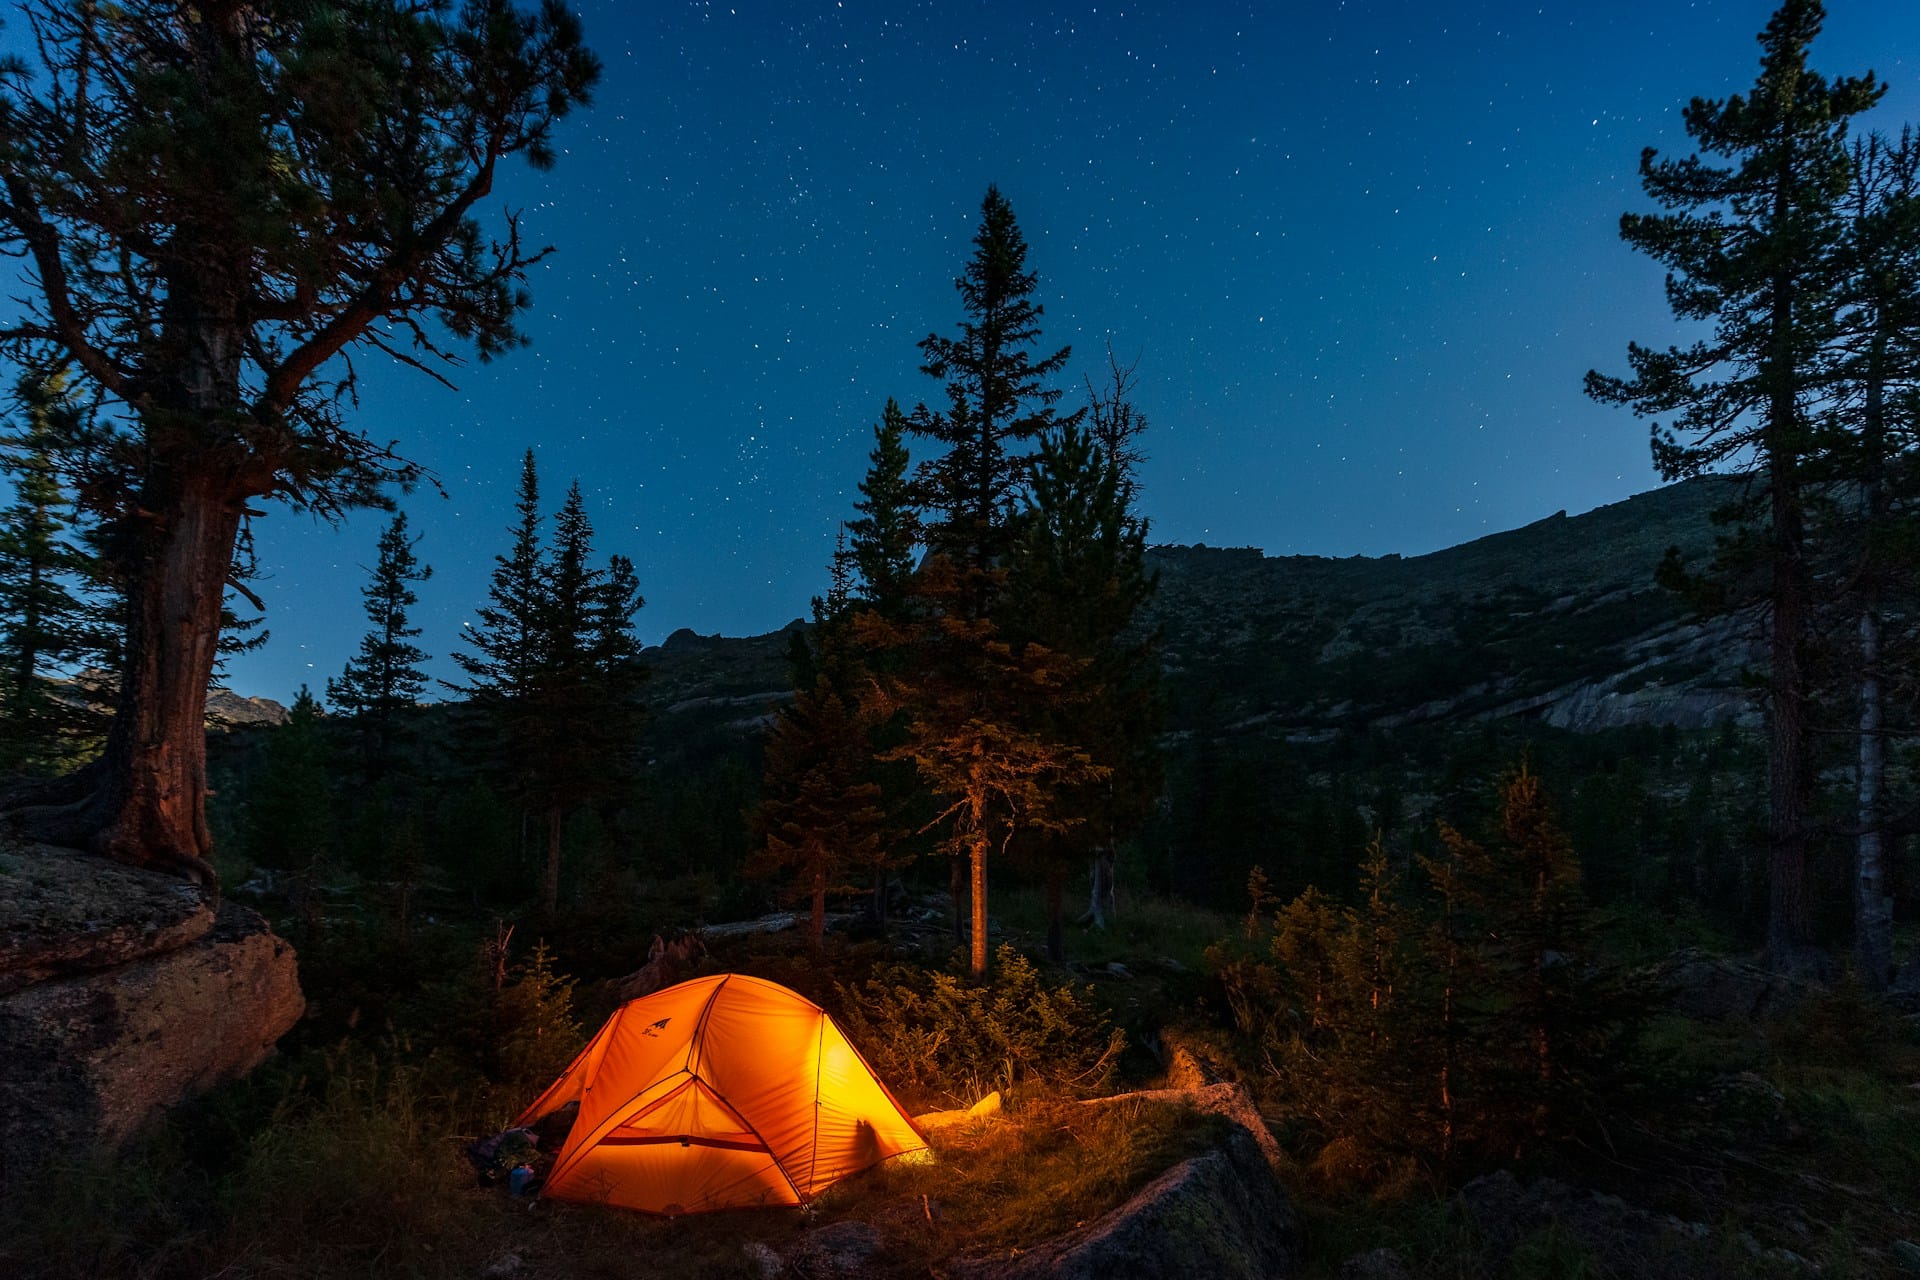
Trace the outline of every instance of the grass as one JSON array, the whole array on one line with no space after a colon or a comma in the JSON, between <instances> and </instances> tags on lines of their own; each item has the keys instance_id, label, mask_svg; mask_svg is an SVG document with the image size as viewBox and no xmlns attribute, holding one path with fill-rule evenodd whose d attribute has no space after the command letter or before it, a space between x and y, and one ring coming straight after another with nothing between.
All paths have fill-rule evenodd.
<instances>
[{"instance_id":1,"label":"grass","mask_svg":"<svg viewBox=\"0 0 1920 1280\"><path fill-rule=\"evenodd\" d=\"M1204 967L1206 948L1237 928L1238 921L1224 914L1168 898L1127 891L1123 888L1115 917L1104 931L1072 924L1086 905L1076 897L1067 903L1066 951L1072 962L1099 967L1116 961L1133 968L1169 959L1194 972ZM1036 953L1043 950L1046 933L1045 894L1039 887L1020 886L994 890L992 915L1022 948Z\"/></svg>"},{"instance_id":2,"label":"grass","mask_svg":"<svg viewBox=\"0 0 1920 1280\"><path fill-rule=\"evenodd\" d=\"M940 1133L932 1160L897 1160L842 1183L808 1210L756 1210L664 1221L614 1209L523 1199L476 1185L461 1151L475 1117L466 1098L438 1091L426 1071L382 1068L362 1054L340 1053L304 1065L329 1074L316 1097L237 1097L271 1090L263 1081L237 1087L209 1113L168 1124L119 1160L65 1165L0 1205L0 1273L57 1280L292 1277L472 1277L513 1254L515 1280L632 1276L638 1257L651 1273L695 1278L746 1275L748 1241L789 1251L806 1231L845 1218L873 1223L887 1244L865 1275L920 1275L945 1258L1030 1244L1100 1215L1174 1162L1220 1141L1222 1121L1158 1103L1093 1108L1038 1100L992 1124ZM235 1114L252 1116L245 1133L229 1127ZM210 1160L194 1146L225 1148Z\"/></svg>"}]
</instances>

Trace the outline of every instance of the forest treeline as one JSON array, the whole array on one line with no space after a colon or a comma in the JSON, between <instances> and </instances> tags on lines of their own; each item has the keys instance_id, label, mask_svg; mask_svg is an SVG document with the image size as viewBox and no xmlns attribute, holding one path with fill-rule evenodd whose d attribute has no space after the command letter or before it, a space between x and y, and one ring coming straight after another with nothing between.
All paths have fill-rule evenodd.
<instances>
[{"instance_id":1,"label":"forest treeline","mask_svg":"<svg viewBox=\"0 0 1920 1280\"><path fill-rule=\"evenodd\" d=\"M989 960L989 878L1006 872L1045 891L1050 953L1062 955L1069 889L1088 919L1112 913L1117 868L1187 896L1220 902L1255 863L1283 884L1354 891L1363 849L1384 834L1410 873L1448 814L1410 796L1481 750L1458 742L1423 748L1431 758L1322 781L1311 753L1163 732L1134 365L1109 355L1069 407L1069 351L1046 342L1037 279L1011 205L990 187L957 281L958 322L919 343L935 391L885 400L858 500L848 513L813 626L795 637L792 696L749 750L663 743L642 712L644 677L633 629L643 575L624 555L601 557L577 486L553 512L529 456L489 592L458 643L445 646L463 674L431 711L424 649L407 613L430 553L397 513L382 537L365 596L370 632L323 695L310 696L208 815L201 722L221 644L255 641L230 606L257 603L249 586L249 503L271 497L330 516L392 501L419 473L393 448L359 435L316 371L355 344L388 351L393 330L422 345L391 354L429 371L461 341L495 355L520 342L521 278L536 254L512 236L490 257L470 212L501 157L550 158L558 120L586 100L598 71L564 9L478 5L442 17L370 4L354 12L456 51L426 81L401 80L389 105L424 126L416 132L367 129L366 85L343 70L336 30L299 23L206 31L243 80L263 57L302 73L255 86L299 144L255 138L244 120L210 117L165 165L110 168L115 192L78 157L138 146L143 111L195 115L179 94L203 69L162 6L124 6L108 20L127 34L118 75L86 74L88 21L67 5L42 4L49 89L10 79L5 120L16 190L3 213L41 291L4 339L21 375L5 464L14 480L0 545L0 752L25 777L5 802L23 832L210 878L218 831L234 852L319 878L328 863L379 874L427 861L457 877L501 887L538 867L529 893L545 917L598 866L675 858L805 904L816 940L835 896L885 922L895 878L944 879L972 970ZM1669 480L1711 471L1749 477L1721 514L1721 552L1704 572L1674 560L1659 569L1700 610L1750 615L1766 634L1764 768L1729 778L1727 743L1663 747L1671 771L1614 787L1660 833L1594 882L1651 894L1657 858L1668 892L1720 908L1737 929L1763 896L1769 951L1785 962L1834 934L1831 883L1848 883L1856 969L1871 988L1893 974L1892 885L1902 843L1920 824L1898 745L1911 737L1920 142L1912 132L1858 134L1854 120L1880 101L1873 76L1827 78L1808 65L1823 7L1787 0L1761 35L1761 74L1749 93L1694 102L1684 114L1696 155L1642 157L1642 180L1658 211L1626 214L1621 234L1663 265L1675 316L1707 335L1681 347L1632 346L1627 374L1588 377L1590 393L1653 419L1653 461ZM1607 785L1586 761L1562 783L1576 821L1617 846L1622 823L1580 817ZM199 269L240 228L251 230L251 284ZM344 195L349 173L415 173L431 177L359 206ZM1764 783L1765 869L1754 866L1738 788ZM160 245L129 239L126 207L160 208L181 233ZM337 213L285 224L294 187ZM159 303L190 276L209 293L195 309ZM261 175L257 186L227 181L235 155ZM236 354L217 368L180 354L217 348ZM154 265L136 272L109 269L124 250ZM477 822L499 828L458 844L447 838ZM1390 750L1346 743L1324 759Z\"/></svg>"}]
</instances>

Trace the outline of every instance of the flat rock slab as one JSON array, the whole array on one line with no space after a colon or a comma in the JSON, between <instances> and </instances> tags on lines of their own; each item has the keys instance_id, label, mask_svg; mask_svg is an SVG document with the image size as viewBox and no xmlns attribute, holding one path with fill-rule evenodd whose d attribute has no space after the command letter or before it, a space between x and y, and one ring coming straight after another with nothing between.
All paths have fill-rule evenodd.
<instances>
[{"instance_id":1,"label":"flat rock slab","mask_svg":"<svg viewBox=\"0 0 1920 1280\"><path fill-rule=\"evenodd\" d=\"M1283 1167L1283 1156L1277 1143L1245 1086L1231 1081L1189 1088L1173 1088L1141 1091L1085 1100L1082 1106L1101 1107L1124 1102L1161 1102L1176 1105L1185 1105L1200 1113L1221 1116L1239 1127L1257 1146L1270 1169L1277 1172Z\"/></svg>"},{"instance_id":2,"label":"flat rock slab","mask_svg":"<svg viewBox=\"0 0 1920 1280\"><path fill-rule=\"evenodd\" d=\"M174 1103L252 1070L304 1013L293 948L255 912L229 902L202 936L162 955L145 955L109 970L51 979L0 997L0 1187L25 1174L50 1153L66 1154L120 1142Z\"/></svg>"},{"instance_id":3,"label":"flat rock slab","mask_svg":"<svg viewBox=\"0 0 1920 1280\"><path fill-rule=\"evenodd\" d=\"M0 996L59 975L107 969L185 946L208 935L216 917L196 887L177 878L120 864L88 853L28 843L0 849Z\"/></svg>"},{"instance_id":4,"label":"flat rock slab","mask_svg":"<svg viewBox=\"0 0 1920 1280\"><path fill-rule=\"evenodd\" d=\"M956 1265L950 1273L962 1280L1213 1280L1276 1280L1296 1274L1304 1254L1298 1219L1250 1134L1236 1127L1222 1146L1172 1166L1123 1205L1079 1230L1057 1237L1006 1259L974 1259Z\"/></svg>"}]
</instances>

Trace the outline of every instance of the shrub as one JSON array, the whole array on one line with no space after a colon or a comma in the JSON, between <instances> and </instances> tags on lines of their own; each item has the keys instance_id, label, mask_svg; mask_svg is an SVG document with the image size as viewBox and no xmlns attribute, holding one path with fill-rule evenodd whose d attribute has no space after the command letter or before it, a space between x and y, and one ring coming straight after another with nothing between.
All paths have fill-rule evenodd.
<instances>
[{"instance_id":1,"label":"shrub","mask_svg":"<svg viewBox=\"0 0 1920 1280\"><path fill-rule=\"evenodd\" d=\"M1091 988L1047 987L1035 966L1008 944L996 952L991 983L976 986L961 976L904 965L887 966L860 987L839 986L845 1028L884 1080L893 1086L962 1101L1024 1081L1066 1092L1096 1092L1110 1080L1125 1037L1091 1001Z\"/></svg>"},{"instance_id":2,"label":"shrub","mask_svg":"<svg viewBox=\"0 0 1920 1280\"><path fill-rule=\"evenodd\" d=\"M573 1012L574 980L555 972L552 954L543 943L537 945L523 966L516 981L497 992L492 1006L494 1080L504 1086L544 1086L558 1076L578 1053L585 1039Z\"/></svg>"}]
</instances>

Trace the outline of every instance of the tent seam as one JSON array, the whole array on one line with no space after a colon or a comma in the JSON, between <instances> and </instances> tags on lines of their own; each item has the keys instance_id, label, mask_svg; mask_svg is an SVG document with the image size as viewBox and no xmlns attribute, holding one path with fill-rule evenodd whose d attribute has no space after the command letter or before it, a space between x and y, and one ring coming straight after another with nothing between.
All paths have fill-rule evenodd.
<instances>
[{"instance_id":1,"label":"tent seam","mask_svg":"<svg viewBox=\"0 0 1920 1280\"><path fill-rule=\"evenodd\" d=\"M704 1032L707 1021L718 996L734 975L727 973L715 987L697 1020L689 1041L688 1056L683 1069L696 1079L702 1078L694 1068L695 1057L699 1052L703 1044Z\"/></svg>"}]
</instances>

